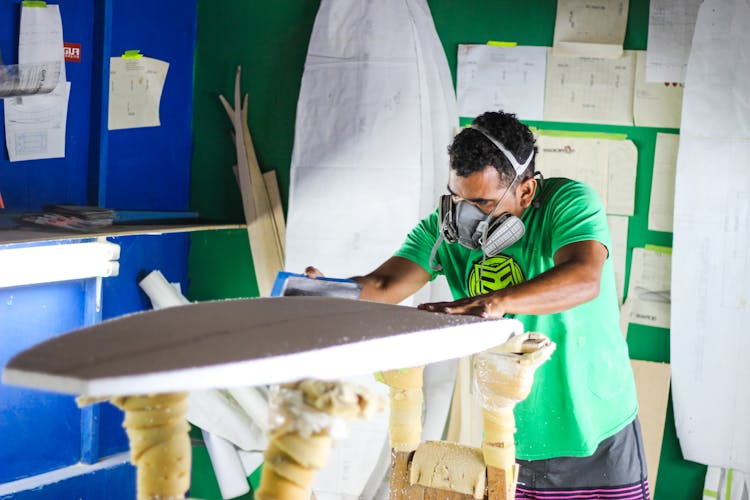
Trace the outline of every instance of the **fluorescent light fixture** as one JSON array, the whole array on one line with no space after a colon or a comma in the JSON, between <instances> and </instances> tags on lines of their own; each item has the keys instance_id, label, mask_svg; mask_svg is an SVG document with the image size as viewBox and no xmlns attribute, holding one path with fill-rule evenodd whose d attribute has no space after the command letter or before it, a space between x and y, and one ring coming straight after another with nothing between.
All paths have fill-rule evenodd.
<instances>
[{"instance_id":1,"label":"fluorescent light fixture","mask_svg":"<svg viewBox=\"0 0 750 500\"><path fill-rule=\"evenodd\" d=\"M104 241L97 242L67 243L9 248L0 248L0 288L24 285L55 282L88 278L116 276L119 271L119 263L120 247L116 244Z\"/></svg>"}]
</instances>

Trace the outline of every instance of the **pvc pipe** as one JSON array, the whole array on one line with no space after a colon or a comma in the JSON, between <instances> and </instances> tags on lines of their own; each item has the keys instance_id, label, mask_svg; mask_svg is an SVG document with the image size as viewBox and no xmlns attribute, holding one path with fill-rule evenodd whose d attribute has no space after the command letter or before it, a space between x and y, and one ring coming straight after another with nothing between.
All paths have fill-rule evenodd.
<instances>
[{"instance_id":1,"label":"pvc pipe","mask_svg":"<svg viewBox=\"0 0 750 500\"><path fill-rule=\"evenodd\" d=\"M153 308L157 309L188 304L191 303L168 282L159 270L154 270L141 280L140 279L139 285L147 295L151 301Z\"/></svg>"},{"instance_id":2,"label":"pvc pipe","mask_svg":"<svg viewBox=\"0 0 750 500\"><path fill-rule=\"evenodd\" d=\"M219 436L215 435L203 430L202 433L214 470L221 494L223 499L229 499L238 497L248 493L250 488L244 468L236 449L233 444Z\"/></svg>"}]
</instances>

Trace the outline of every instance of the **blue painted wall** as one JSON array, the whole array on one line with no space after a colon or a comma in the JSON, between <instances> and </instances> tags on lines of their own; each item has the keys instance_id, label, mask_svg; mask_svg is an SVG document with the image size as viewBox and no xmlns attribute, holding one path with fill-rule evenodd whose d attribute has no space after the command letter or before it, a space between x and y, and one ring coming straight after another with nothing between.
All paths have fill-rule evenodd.
<instances>
[{"instance_id":1,"label":"blue painted wall","mask_svg":"<svg viewBox=\"0 0 750 500\"><path fill-rule=\"evenodd\" d=\"M71 82L66 137L66 158L13 162L9 162L5 141L4 116L3 106L0 106L0 188L6 207L11 210L40 209L43 205L51 203L86 204L88 185L90 178L89 167L91 91L92 79L92 58L94 14L94 0L66 0L60 4L64 41L82 43L82 57L80 63L66 63L67 79ZM16 0L0 0L0 47L5 64L17 64L17 47L20 18L20 2Z\"/></svg>"},{"instance_id":2,"label":"blue painted wall","mask_svg":"<svg viewBox=\"0 0 750 500\"><path fill-rule=\"evenodd\" d=\"M0 483L6 482L78 462L80 437L80 414L72 397L0 385ZM83 326L86 295L86 280L81 281L0 289L0 363L3 367L12 355L44 340Z\"/></svg>"},{"instance_id":3,"label":"blue painted wall","mask_svg":"<svg viewBox=\"0 0 750 500\"><path fill-rule=\"evenodd\" d=\"M126 209L188 210L189 206L193 72L193 57L196 34L196 0L59 0L60 7L65 41L82 44L81 63L65 63L71 87L66 136L66 158L9 163L4 138L3 110L0 105L0 192L9 211L38 210L51 203L87 204ZM187 290L187 260L189 241L187 233L109 238L121 246L120 276L102 280L102 311L95 311L95 279L53 284L0 289L0 368L17 352L44 340L95 322L150 308L149 302L137 285L138 278L155 268ZM128 449L120 411L106 403L79 410L71 397L0 385L0 484L81 462L94 463L105 457ZM107 131L107 118L109 58L130 49L138 49L145 55L170 63L160 106L161 126L129 130ZM30 491L19 492L3 498L134 498L133 467L120 466ZM0 0L0 49L7 64L16 63L20 0Z\"/></svg>"},{"instance_id":4,"label":"blue painted wall","mask_svg":"<svg viewBox=\"0 0 750 500\"><path fill-rule=\"evenodd\" d=\"M111 500L131 500L136 497L135 484L135 468L129 464L122 464L105 470L100 470L93 473L75 477L39 488L24 491L16 494L0 495L0 500L48 500L52 499L59 500L77 499L94 500L104 499Z\"/></svg>"},{"instance_id":5,"label":"blue painted wall","mask_svg":"<svg viewBox=\"0 0 750 500\"><path fill-rule=\"evenodd\" d=\"M187 263L189 236L183 233L116 237L109 240L120 245L121 251L119 276L102 279L102 309L100 315L91 312L95 309L95 279L0 289L0 368L16 353L52 337L83 327L100 318L104 320L151 308L150 303L137 284L140 277L158 268L170 282L180 282L184 290L187 285ZM95 463L100 459L128 449L127 440L122 424L122 412L108 403L78 410L73 397L14 387L0 384L0 484L46 472L80 462ZM79 498L75 495L64 498Z\"/></svg>"}]
</instances>

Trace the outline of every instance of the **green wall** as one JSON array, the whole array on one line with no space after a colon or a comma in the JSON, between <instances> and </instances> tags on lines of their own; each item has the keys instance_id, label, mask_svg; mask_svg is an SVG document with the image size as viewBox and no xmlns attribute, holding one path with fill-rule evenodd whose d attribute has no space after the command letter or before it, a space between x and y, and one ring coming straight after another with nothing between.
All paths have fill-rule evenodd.
<instances>
[{"instance_id":1,"label":"green wall","mask_svg":"<svg viewBox=\"0 0 750 500\"><path fill-rule=\"evenodd\" d=\"M199 0L198 38L196 56L192 206L206 216L225 221L242 222L241 201L231 170L235 161L229 121L218 101L218 95L231 96L236 65L243 66L242 90L250 94L249 123L262 170L275 169L279 176L282 199L286 207L294 127L295 111L307 45L318 4L315 0L276 0L272 2L229 0L218 2ZM484 43L490 40L514 41L522 45L552 45L557 0L520 1L516 0L430 0L429 4L455 80L457 44L462 43ZM253 296L257 294L245 230L193 233L190 257L190 282L189 295L192 300ZM542 122L528 122L540 128L625 133L638 147L638 162L635 215L630 218L628 250L648 243L671 246L672 234L647 230L648 208L656 132L678 132L668 129ZM705 467L682 459L675 431L670 397L656 495L660 500L688 500L701 499ZM669 330L631 324L627 335L631 358L669 362ZM647 41L648 0L631 0L625 49L645 50Z\"/></svg>"}]
</instances>

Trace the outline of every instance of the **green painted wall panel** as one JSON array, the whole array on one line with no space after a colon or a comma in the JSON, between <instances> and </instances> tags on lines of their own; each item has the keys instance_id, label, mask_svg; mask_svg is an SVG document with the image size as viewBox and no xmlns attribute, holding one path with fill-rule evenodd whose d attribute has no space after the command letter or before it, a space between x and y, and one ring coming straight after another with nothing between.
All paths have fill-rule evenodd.
<instances>
[{"instance_id":1,"label":"green painted wall panel","mask_svg":"<svg viewBox=\"0 0 750 500\"><path fill-rule=\"evenodd\" d=\"M235 67L240 63L243 68L242 90L250 95L249 122L262 170L275 169L279 176L282 198L286 207L296 105L308 40L319 2L315 0L278 0L271 2L228 0L221 2L199 0L198 38L196 55L192 207L208 217L235 222L243 220L239 192L230 169L235 160L228 119L218 102L218 95L232 96ZM445 49L455 82L457 44L462 43L484 43L490 40L514 41L523 45L552 45L557 0L518 1L514 0L428 0L436 27ZM190 255L190 297L193 301L257 295L246 231L194 232ZM625 133L638 147L636 213L630 219L628 250L650 244L672 246L672 234L647 230L648 209L656 133L677 130L566 123L528 122L538 128ZM656 498L663 500L699 500L701 496L705 467L682 459L674 427L671 399L667 415ZM631 358L669 362L669 330L631 324L627 335ZM646 50L649 0L631 0L625 43L625 49Z\"/></svg>"}]
</instances>

